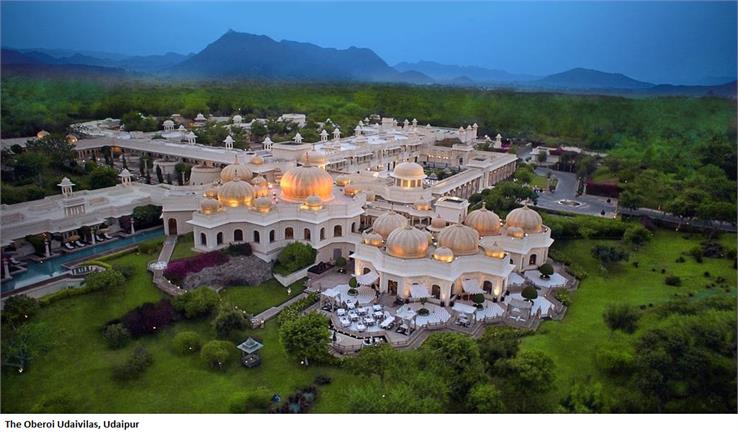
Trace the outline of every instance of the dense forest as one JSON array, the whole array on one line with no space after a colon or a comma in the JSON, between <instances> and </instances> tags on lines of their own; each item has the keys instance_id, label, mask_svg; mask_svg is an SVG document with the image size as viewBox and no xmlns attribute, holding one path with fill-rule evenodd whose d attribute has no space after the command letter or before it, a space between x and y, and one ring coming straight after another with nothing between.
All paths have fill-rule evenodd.
<instances>
[{"instance_id":1,"label":"dense forest","mask_svg":"<svg viewBox=\"0 0 738 434\"><path fill-rule=\"evenodd\" d=\"M477 122L481 135L497 135L551 145L573 145L609 154L603 161L578 160L576 170L585 178L605 179L619 185L622 206L632 208L643 206L667 210L681 216L734 220L736 196L736 101L731 99L674 97L646 98L491 91L433 86L413 86L369 84L219 83L105 82L99 81L47 80L12 77L2 81L2 137L31 136L42 129L62 134L71 122L111 117L120 118L133 112L163 118L175 113L191 117L198 113L221 115L242 114L246 120L256 117L273 119L285 112L305 113L312 122L331 118L343 131L350 131L359 120L372 113L403 119L417 119L420 123L455 127ZM224 132L199 130L197 135L220 137ZM237 146L245 146L239 136Z\"/></svg>"}]
</instances>

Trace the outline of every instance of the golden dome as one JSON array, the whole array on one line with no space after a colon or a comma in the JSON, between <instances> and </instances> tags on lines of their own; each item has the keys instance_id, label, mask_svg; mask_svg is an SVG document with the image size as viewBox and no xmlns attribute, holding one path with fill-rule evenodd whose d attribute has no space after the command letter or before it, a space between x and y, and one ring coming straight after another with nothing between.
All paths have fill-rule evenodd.
<instances>
[{"instance_id":1,"label":"golden dome","mask_svg":"<svg viewBox=\"0 0 738 434\"><path fill-rule=\"evenodd\" d=\"M251 180L251 184L256 186L257 185L268 185L268 182L264 177L260 176L256 176Z\"/></svg>"},{"instance_id":2,"label":"golden dome","mask_svg":"<svg viewBox=\"0 0 738 434\"><path fill-rule=\"evenodd\" d=\"M202 200L200 204L202 214L212 214L218 212L220 208L220 202L213 198L207 198Z\"/></svg>"},{"instance_id":3,"label":"golden dome","mask_svg":"<svg viewBox=\"0 0 738 434\"><path fill-rule=\"evenodd\" d=\"M305 207L311 210L315 210L316 211L322 209L322 201L320 197L316 195L311 195L306 198L303 204L304 206Z\"/></svg>"},{"instance_id":4,"label":"golden dome","mask_svg":"<svg viewBox=\"0 0 738 434\"><path fill-rule=\"evenodd\" d=\"M376 233L369 233L364 236L364 243L368 245L379 247L381 247L384 241L384 240L381 235L380 235Z\"/></svg>"},{"instance_id":5,"label":"golden dome","mask_svg":"<svg viewBox=\"0 0 738 434\"><path fill-rule=\"evenodd\" d=\"M254 187L255 193L255 197L259 198L260 197L269 197L270 195L270 191L267 185L258 185Z\"/></svg>"},{"instance_id":6,"label":"golden dome","mask_svg":"<svg viewBox=\"0 0 738 434\"><path fill-rule=\"evenodd\" d=\"M478 252L479 238L479 233L472 228L458 223L445 228L438 233L437 238L439 247L447 247L451 249L456 256L476 254Z\"/></svg>"},{"instance_id":7,"label":"golden dome","mask_svg":"<svg viewBox=\"0 0 738 434\"><path fill-rule=\"evenodd\" d=\"M69 134L65 136L65 141L66 139L67 143L72 144L76 143L78 140L77 136L76 136L72 134Z\"/></svg>"},{"instance_id":8,"label":"golden dome","mask_svg":"<svg viewBox=\"0 0 738 434\"><path fill-rule=\"evenodd\" d=\"M228 165L224 168L222 170L220 174L221 181L225 183L233 180L237 178L244 181L248 181L253 177L251 170L247 167L239 163L238 157L237 155L233 164Z\"/></svg>"},{"instance_id":9,"label":"golden dome","mask_svg":"<svg viewBox=\"0 0 738 434\"><path fill-rule=\"evenodd\" d=\"M327 163L327 159L325 153L321 151L317 150L311 150L302 155L299 160L303 165L308 166L313 166L324 167Z\"/></svg>"},{"instance_id":10,"label":"golden dome","mask_svg":"<svg viewBox=\"0 0 738 434\"><path fill-rule=\"evenodd\" d=\"M36 135L37 139L42 139L50 134L50 133L44 130L40 130Z\"/></svg>"},{"instance_id":11,"label":"golden dome","mask_svg":"<svg viewBox=\"0 0 738 434\"><path fill-rule=\"evenodd\" d=\"M254 196L254 188L247 182L246 182L239 179L226 182L218 189L218 199L223 206L228 207L248 206L252 204Z\"/></svg>"},{"instance_id":12,"label":"golden dome","mask_svg":"<svg viewBox=\"0 0 738 434\"><path fill-rule=\"evenodd\" d=\"M358 187L350 185L349 185L344 188L344 194L347 196L352 197L354 196L360 191Z\"/></svg>"},{"instance_id":13,"label":"golden dome","mask_svg":"<svg viewBox=\"0 0 738 434\"><path fill-rule=\"evenodd\" d=\"M217 199L218 197L218 193L217 189L213 188L208 188L203 194L204 197L212 199Z\"/></svg>"},{"instance_id":14,"label":"golden dome","mask_svg":"<svg viewBox=\"0 0 738 434\"><path fill-rule=\"evenodd\" d=\"M388 236L385 244L387 253L395 257L407 259L421 258L427 255L429 244L427 233L411 226L405 226L393 230Z\"/></svg>"},{"instance_id":15,"label":"golden dome","mask_svg":"<svg viewBox=\"0 0 738 434\"><path fill-rule=\"evenodd\" d=\"M431 209L431 203L428 201L423 200L419 200L414 203L414 208L415 206L416 210L422 211L426 211Z\"/></svg>"},{"instance_id":16,"label":"golden dome","mask_svg":"<svg viewBox=\"0 0 738 434\"><path fill-rule=\"evenodd\" d=\"M440 247L435 250L433 254L433 259L437 260L437 261L449 263L453 261L454 257L452 250L446 247Z\"/></svg>"},{"instance_id":17,"label":"golden dome","mask_svg":"<svg viewBox=\"0 0 738 434\"><path fill-rule=\"evenodd\" d=\"M468 214L465 220L465 224L473 228L479 232L480 236L496 235L500 233L500 217L495 213L483 207L480 209L475 210Z\"/></svg>"},{"instance_id":18,"label":"golden dome","mask_svg":"<svg viewBox=\"0 0 738 434\"><path fill-rule=\"evenodd\" d=\"M505 252L503 248L495 241L488 241L484 242L482 246L484 250L486 256L491 257L497 259L503 259L505 256Z\"/></svg>"},{"instance_id":19,"label":"golden dome","mask_svg":"<svg viewBox=\"0 0 738 434\"><path fill-rule=\"evenodd\" d=\"M409 179L424 179L426 176L424 170L422 166L416 163L412 162L404 162L397 165L393 170L392 175L394 178Z\"/></svg>"},{"instance_id":20,"label":"golden dome","mask_svg":"<svg viewBox=\"0 0 738 434\"><path fill-rule=\"evenodd\" d=\"M335 179L335 184L338 186L344 187L350 184L351 180L351 178L347 175L345 175L341 174L343 175L338 175Z\"/></svg>"},{"instance_id":21,"label":"golden dome","mask_svg":"<svg viewBox=\"0 0 738 434\"><path fill-rule=\"evenodd\" d=\"M434 217L431 222L431 227L436 229L440 229L444 228L447 224L446 220L440 217Z\"/></svg>"},{"instance_id":22,"label":"golden dome","mask_svg":"<svg viewBox=\"0 0 738 434\"><path fill-rule=\"evenodd\" d=\"M398 228L402 228L408 224L407 218L393 211L390 211L378 217L374 222L372 226L373 231L381 236L385 239L389 236L391 232Z\"/></svg>"},{"instance_id":23,"label":"golden dome","mask_svg":"<svg viewBox=\"0 0 738 434\"><path fill-rule=\"evenodd\" d=\"M255 155L249 160L250 164L256 165L260 165L264 164L264 160L261 156L257 155Z\"/></svg>"},{"instance_id":24,"label":"golden dome","mask_svg":"<svg viewBox=\"0 0 738 434\"><path fill-rule=\"evenodd\" d=\"M512 210L507 216L504 224L508 227L518 227L527 233L538 233L543 231L542 224L542 218L537 212L531 209L526 204L523 207Z\"/></svg>"},{"instance_id":25,"label":"golden dome","mask_svg":"<svg viewBox=\"0 0 738 434\"><path fill-rule=\"evenodd\" d=\"M515 238L522 238L526 235L523 229L519 227L512 226L508 226L507 228L506 226L506 231L507 235L508 235Z\"/></svg>"},{"instance_id":26,"label":"golden dome","mask_svg":"<svg viewBox=\"0 0 738 434\"><path fill-rule=\"evenodd\" d=\"M267 197L259 197L254 200L254 206L257 211L262 213L266 213L270 211L271 210L273 205L271 199Z\"/></svg>"},{"instance_id":27,"label":"golden dome","mask_svg":"<svg viewBox=\"0 0 738 434\"><path fill-rule=\"evenodd\" d=\"M325 170L318 167L310 166L293 167L285 172L280 181L281 195L283 199L293 201L302 201L309 196L314 195L318 196L322 201L328 201L333 199L333 179Z\"/></svg>"}]
</instances>

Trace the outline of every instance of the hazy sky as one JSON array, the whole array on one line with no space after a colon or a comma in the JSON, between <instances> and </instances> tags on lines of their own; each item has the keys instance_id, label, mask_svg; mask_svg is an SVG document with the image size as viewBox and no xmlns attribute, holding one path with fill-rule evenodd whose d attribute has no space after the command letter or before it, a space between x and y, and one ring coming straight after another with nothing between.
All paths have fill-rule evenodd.
<instances>
[{"instance_id":1,"label":"hazy sky","mask_svg":"<svg viewBox=\"0 0 738 434\"><path fill-rule=\"evenodd\" d=\"M558 72L574 67L584 67L626 74L638 79L662 83L692 81L705 77L736 76L736 3L590 2L449 3L445 2L295 2L256 3L252 2L11 2L2 0L2 46L18 48L66 48L140 54L156 54L172 51L184 53L199 51L229 29L267 35L273 38L303 41L329 47L344 48L354 45L373 49L390 64L405 61L431 60L443 63L486 66L515 72L542 75Z\"/></svg>"}]
</instances>

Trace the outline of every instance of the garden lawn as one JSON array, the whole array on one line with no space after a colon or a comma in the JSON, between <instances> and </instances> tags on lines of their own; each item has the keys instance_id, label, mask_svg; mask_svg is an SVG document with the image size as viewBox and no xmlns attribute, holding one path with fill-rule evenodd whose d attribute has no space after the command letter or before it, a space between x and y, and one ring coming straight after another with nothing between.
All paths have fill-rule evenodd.
<instances>
[{"instance_id":1,"label":"garden lawn","mask_svg":"<svg viewBox=\"0 0 738 434\"><path fill-rule=\"evenodd\" d=\"M194 235L192 232L187 234L178 236L176 244L170 260L173 260L185 258L197 255L199 253L192 250L193 244L193 239Z\"/></svg>"},{"instance_id":2,"label":"garden lawn","mask_svg":"<svg viewBox=\"0 0 738 434\"><path fill-rule=\"evenodd\" d=\"M243 337L250 335L260 336L265 346L261 352L262 365L254 369L243 368L235 361L224 371L213 371L202 362L198 354L180 356L171 349L172 339L177 332L188 330L197 331L205 341L215 338L209 319L190 321L183 320L157 334L130 342L125 349L108 350L101 334L102 327L107 321L120 317L127 311L143 303L160 299L162 295L152 284L145 266L152 256L129 254L110 261L114 264L128 264L135 267L136 273L124 288L78 296L55 302L41 309L31 323L43 344L43 350L38 350L23 374L5 368L2 373L2 413L32 412L43 401L60 397L70 402L75 412L108 413L147 413L228 412L234 394L260 389L286 397L300 387L310 384L318 373L333 378L333 384L319 387L316 411L329 412L345 411L342 393L359 379L334 367L303 367L288 358L279 340L277 320L269 321L264 329L243 331ZM111 366L129 354L138 345L144 345L153 355L154 363L140 378L123 384L111 379Z\"/></svg>"},{"instance_id":3,"label":"garden lawn","mask_svg":"<svg viewBox=\"0 0 738 434\"><path fill-rule=\"evenodd\" d=\"M713 259L705 258L703 263L698 263L690 256L683 253L698 245L703 236L659 230L648 244L636 252L626 248L630 253L629 261L615 266L608 272L601 270L599 264L590 253L592 247L599 244L625 246L619 241L579 240L564 242L556 241L554 248L582 266L589 275L571 296L571 303L563 321L545 321L535 334L524 339L521 350L539 349L552 357L556 365L558 392L556 397L560 397L573 379L583 380L589 377L608 385L608 380L598 374L593 365L593 357L600 343L615 340L629 340L635 338L620 332L611 333L603 322L602 315L607 305L615 303L626 303L637 306L662 303L679 295L686 296L690 293L697 297L723 293L725 289L708 289L704 287L717 276L723 276L735 296L736 276L732 261L725 259ZM663 278L671 273L680 277L683 284L679 287L666 286ZM725 234L720 241L727 246L735 244L735 234ZM681 254L687 262L681 263L674 262ZM709 271L711 278L704 277L704 271ZM636 261L640 264L637 269L631 264ZM640 323L650 320L645 316ZM665 269L666 273L662 274L660 269Z\"/></svg>"},{"instance_id":4,"label":"garden lawn","mask_svg":"<svg viewBox=\"0 0 738 434\"><path fill-rule=\"evenodd\" d=\"M291 294L287 294L287 289L280 284L276 279L271 279L256 286L234 286L224 288L220 293L221 297L229 301L239 308L252 315L258 314L271 307L280 305L289 299L296 296L302 292L304 288L304 279L296 282L290 286Z\"/></svg>"}]
</instances>

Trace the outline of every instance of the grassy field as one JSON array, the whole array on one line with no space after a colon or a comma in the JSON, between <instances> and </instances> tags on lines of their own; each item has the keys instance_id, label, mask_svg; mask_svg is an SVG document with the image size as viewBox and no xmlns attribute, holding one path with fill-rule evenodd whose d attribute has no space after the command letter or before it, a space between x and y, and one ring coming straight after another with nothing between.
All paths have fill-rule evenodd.
<instances>
[{"instance_id":1,"label":"grassy field","mask_svg":"<svg viewBox=\"0 0 738 434\"><path fill-rule=\"evenodd\" d=\"M273 306L276 306L301 293L304 288L304 280L296 282L290 286L291 291L289 295L287 291L276 279L272 279L257 286L235 286L226 288L221 291L221 296L232 303L240 309L242 309L251 314L257 314Z\"/></svg>"},{"instance_id":2,"label":"grassy field","mask_svg":"<svg viewBox=\"0 0 738 434\"><path fill-rule=\"evenodd\" d=\"M192 250L193 244L193 238L194 234L192 232L187 234L178 236L177 243L171 257L171 261L172 260L180 259L194 256L198 253Z\"/></svg>"},{"instance_id":3,"label":"grassy field","mask_svg":"<svg viewBox=\"0 0 738 434\"><path fill-rule=\"evenodd\" d=\"M723 275L735 296L736 276L731 260L705 258L702 264L682 253L699 244L702 237L695 234L686 240L682 234L669 231L657 231L651 242L637 251L630 251L629 263L624 263L609 271L601 270L599 264L590 254L591 247L598 244L623 245L621 241L579 240L567 242L556 241L555 248L584 267L589 275L572 296L572 302L563 321L544 322L535 334L524 339L521 349L539 349L551 356L556 364L558 391L563 393L572 380L583 380L589 377L607 384L607 380L599 376L592 363L598 345L607 341L624 341L635 337L619 333L611 333L604 324L602 315L606 306L613 303L628 303L636 306L660 303L681 295L703 296L712 293L721 293L724 289L706 289L705 286L713 280L703 276L706 270L714 277ZM679 275L683 284L679 287L666 286L664 277L669 274ZM720 242L727 246L735 245L735 235L724 235ZM683 263L675 263L680 254L687 260ZM640 264L637 269L632 264L635 260ZM649 317L643 317L642 324L649 321ZM666 274L661 273L662 268L666 270Z\"/></svg>"},{"instance_id":4,"label":"grassy field","mask_svg":"<svg viewBox=\"0 0 738 434\"><path fill-rule=\"evenodd\" d=\"M287 396L300 387L311 383L316 375L323 374L334 378L334 384L321 386L316 411L337 412L343 409L342 390L357 380L336 368L302 368L288 358L279 341L277 323L271 320L264 329L244 331L244 335L262 336L265 346L261 353L263 360L261 367L249 370L233 364L224 372L216 372L205 366L198 355L180 356L171 349L172 337L180 331L189 330L198 332L204 341L216 338L208 320L182 321L154 336L142 338L120 350L108 350L101 334L101 328L108 321L145 302L161 299L161 293L152 285L149 274L144 271L149 256L132 254L115 259L111 263L130 264L140 270L124 288L102 293L94 293L59 301L41 309L33 323L43 347L33 358L27 370L22 374L5 369L2 375L2 412L33 412L35 407L46 400L62 398L71 401L77 412L144 413L228 412L233 394L260 389ZM111 378L111 366L127 355L137 345L143 345L153 354L154 364L140 379L120 384ZM254 288L237 288L226 296L237 300L253 292ZM262 306L279 300L260 296ZM252 304L256 310L262 308L257 304Z\"/></svg>"}]
</instances>

